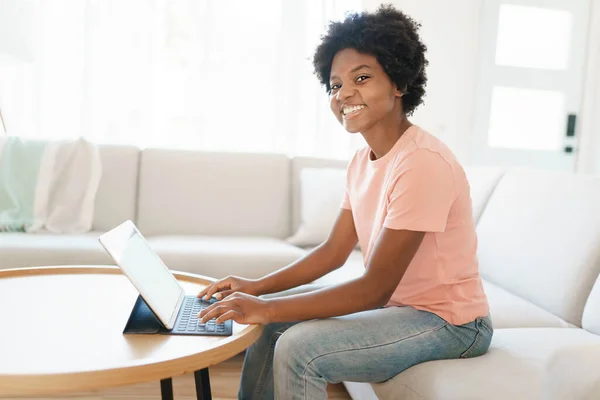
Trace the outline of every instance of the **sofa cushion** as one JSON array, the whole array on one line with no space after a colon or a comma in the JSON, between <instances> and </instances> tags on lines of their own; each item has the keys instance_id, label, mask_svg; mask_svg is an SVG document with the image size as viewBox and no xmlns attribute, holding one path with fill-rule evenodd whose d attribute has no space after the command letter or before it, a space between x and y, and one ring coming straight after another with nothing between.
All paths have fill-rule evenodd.
<instances>
[{"instance_id":1,"label":"sofa cushion","mask_svg":"<svg viewBox=\"0 0 600 400\"><path fill-rule=\"evenodd\" d=\"M223 236L263 236L283 239L291 234L290 223L290 161L285 155L271 154L225 153L156 149L145 149L141 156L138 223L139 230L146 236L176 234Z\"/></svg>"},{"instance_id":2,"label":"sofa cushion","mask_svg":"<svg viewBox=\"0 0 600 400\"><path fill-rule=\"evenodd\" d=\"M484 280L484 289L489 301L491 318L495 329L503 328L532 327L560 327L564 328L575 327L565 321L540 307L509 292L494 284ZM342 282L361 276L365 270L361 252L359 251L354 251L344 266L314 281L315 284L336 284Z\"/></svg>"},{"instance_id":3,"label":"sofa cushion","mask_svg":"<svg viewBox=\"0 0 600 400\"><path fill-rule=\"evenodd\" d=\"M341 267L333 271L314 281L315 284L332 285L362 276L365 270L362 253L360 250L355 250L350 255L346 263Z\"/></svg>"},{"instance_id":4,"label":"sofa cushion","mask_svg":"<svg viewBox=\"0 0 600 400\"><path fill-rule=\"evenodd\" d=\"M291 162L292 215L292 232L296 232L300 226L301 220L302 194L302 171L306 168L328 168L339 169L345 171L348 164L348 160L341 160L307 157L294 157ZM341 176L345 183L345 174ZM340 196L339 205L341 205L342 199ZM336 210L336 216L337 214L338 210Z\"/></svg>"},{"instance_id":5,"label":"sofa cushion","mask_svg":"<svg viewBox=\"0 0 600 400\"><path fill-rule=\"evenodd\" d=\"M346 389L351 398L355 400L379 400L370 384L354 382L343 382Z\"/></svg>"},{"instance_id":6,"label":"sofa cushion","mask_svg":"<svg viewBox=\"0 0 600 400\"><path fill-rule=\"evenodd\" d=\"M386 382L372 385L380 400L397 399L410 400L414 399L459 400L477 399L496 400L524 400L539 399L545 371L556 352L568 347L584 344L600 344L600 337L581 329L543 328L525 328L521 329L504 329L495 331L489 352L483 356L467 359L433 361L420 364L410 368Z\"/></svg>"},{"instance_id":7,"label":"sofa cushion","mask_svg":"<svg viewBox=\"0 0 600 400\"><path fill-rule=\"evenodd\" d=\"M570 323L580 326L584 305L600 269L600 177L518 168L507 172L497 185L479 221L477 229L479 242L478 254L482 276L491 282L547 310Z\"/></svg>"},{"instance_id":8,"label":"sofa cushion","mask_svg":"<svg viewBox=\"0 0 600 400\"><path fill-rule=\"evenodd\" d=\"M493 326L496 329L500 328L557 327L570 327L570 324L546 310L528 301L523 299L488 281L483 280L484 289L488 298Z\"/></svg>"},{"instance_id":9,"label":"sofa cushion","mask_svg":"<svg viewBox=\"0 0 600 400\"><path fill-rule=\"evenodd\" d=\"M259 278L288 264L295 261L304 255L305 251L279 240L270 238L250 237L185 236L169 235L147 238L151 246L170 269L199 274L219 279L229 275L235 275L247 278Z\"/></svg>"},{"instance_id":10,"label":"sofa cushion","mask_svg":"<svg viewBox=\"0 0 600 400\"><path fill-rule=\"evenodd\" d=\"M346 170L339 168L304 168L300 175L301 184L300 193L300 223L298 228L291 237L287 239L288 243L303 247L308 246L316 246L324 242L328 237L341 210L341 205L346 187Z\"/></svg>"},{"instance_id":11,"label":"sofa cushion","mask_svg":"<svg viewBox=\"0 0 600 400\"><path fill-rule=\"evenodd\" d=\"M354 250L346 262L343 266L315 280L314 283L320 285L333 285L350 280L351 279L357 278L362 275L365 271L362 254L360 250Z\"/></svg>"},{"instance_id":12,"label":"sofa cushion","mask_svg":"<svg viewBox=\"0 0 600 400\"><path fill-rule=\"evenodd\" d=\"M139 153L139 148L131 146L101 145L99 151L102 167L102 174L96 196L92 230L106 232L127 220L135 220L137 197L137 188Z\"/></svg>"},{"instance_id":13,"label":"sofa cushion","mask_svg":"<svg viewBox=\"0 0 600 400\"><path fill-rule=\"evenodd\" d=\"M600 275L597 279L584 308L584 313L582 319L582 327L587 330L596 334L600 335Z\"/></svg>"},{"instance_id":14,"label":"sofa cushion","mask_svg":"<svg viewBox=\"0 0 600 400\"><path fill-rule=\"evenodd\" d=\"M596 400L600 398L600 370L598 367L598 360L600 360L600 344L583 344L576 346L572 346L558 350L551 359L548 364L547 369L542 385L542 395L540 398L546 400Z\"/></svg>"},{"instance_id":15,"label":"sofa cushion","mask_svg":"<svg viewBox=\"0 0 600 400\"><path fill-rule=\"evenodd\" d=\"M473 216L475 223L479 222L480 217L484 210L486 205L494 190L505 171L504 168L487 166L465 166L464 169L469 183L472 202Z\"/></svg>"},{"instance_id":16,"label":"sofa cushion","mask_svg":"<svg viewBox=\"0 0 600 400\"><path fill-rule=\"evenodd\" d=\"M340 194L340 187L345 187L347 161L302 157L292 159L292 228L295 235L288 239L290 243L300 246L315 246L325 240L339 212L343 194ZM474 221L478 221L496 185L505 171L501 167L470 166L465 169L471 188L471 193ZM317 208L328 215L318 217L312 210ZM326 199L320 199L324 194L329 197Z\"/></svg>"},{"instance_id":17,"label":"sofa cushion","mask_svg":"<svg viewBox=\"0 0 600 400\"><path fill-rule=\"evenodd\" d=\"M113 261L104 250L97 240L102 232L90 232L81 234L23 233L0 233L0 269L38 266L75 265L114 265Z\"/></svg>"}]
</instances>

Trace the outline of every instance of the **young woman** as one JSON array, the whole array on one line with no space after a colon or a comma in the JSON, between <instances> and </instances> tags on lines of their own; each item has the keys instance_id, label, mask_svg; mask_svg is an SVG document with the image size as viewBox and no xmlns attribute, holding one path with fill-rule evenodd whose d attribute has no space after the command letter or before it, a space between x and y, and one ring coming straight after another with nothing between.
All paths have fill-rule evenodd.
<instances>
[{"instance_id":1,"label":"young woman","mask_svg":"<svg viewBox=\"0 0 600 400\"><path fill-rule=\"evenodd\" d=\"M264 324L263 336L246 352L239 395L240 399L326 399L326 384L345 381L382 382L416 364L431 360L464 358L482 355L488 350L493 332L476 258L477 241L468 182L463 169L447 146L407 119L422 102L426 80L426 50L417 33L419 26L415 21L390 6L385 6L372 13L355 14L331 25L313 57L316 74L329 93L331 110L348 132L362 134L368 145L356 153L348 166L346 191L337 220L328 239L300 260L259 280L228 277L208 287L198 295L223 299L199 314L204 321L216 316L219 322L229 319L246 324L255 323ZM362 277L323 288L299 287L342 266L358 242L362 248L366 268Z\"/></svg>"}]
</instances>

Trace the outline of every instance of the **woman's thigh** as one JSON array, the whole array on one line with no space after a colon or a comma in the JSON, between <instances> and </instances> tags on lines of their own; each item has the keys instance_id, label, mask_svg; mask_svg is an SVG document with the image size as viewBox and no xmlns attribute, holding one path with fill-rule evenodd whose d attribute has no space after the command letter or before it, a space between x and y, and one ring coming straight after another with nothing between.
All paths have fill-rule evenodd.
<instances>
[{"instance_id":1,"label":"woman's thigh","mask_svg":"<svg viewBox=\"0 0 600 400\"><path fill-rule=\"evenodd\" d=\"M492 334L490 320L480 318L471 323L459 326L452 325L434 314L409 307L389 307L333 318L302 322L288 329L278 340L275 352L275 364L284 363L279 368L303 369L303 373L313 373L323 377L329 382L353 381L360 382L380 382L391 378L409 367L426 361L476 356L487 351Z\"/></svg>"}]
</instances>

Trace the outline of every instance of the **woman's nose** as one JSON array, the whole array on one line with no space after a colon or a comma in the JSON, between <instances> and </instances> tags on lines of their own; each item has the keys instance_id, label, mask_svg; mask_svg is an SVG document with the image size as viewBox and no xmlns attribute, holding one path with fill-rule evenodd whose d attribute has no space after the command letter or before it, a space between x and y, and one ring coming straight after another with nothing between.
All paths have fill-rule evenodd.
<instances>
[{"instance_id":1,"label":"woman's nose","mask_svg":"<svg viewBox=\"0 0 600 400\"><path fill-rule=\"evenodd\" d=\"M355 94L355 90L352 86L346 85L342 85L342 87L337 91L338 100L342 101L347 99L351 97Z\"/></svg>"}]
</instances>

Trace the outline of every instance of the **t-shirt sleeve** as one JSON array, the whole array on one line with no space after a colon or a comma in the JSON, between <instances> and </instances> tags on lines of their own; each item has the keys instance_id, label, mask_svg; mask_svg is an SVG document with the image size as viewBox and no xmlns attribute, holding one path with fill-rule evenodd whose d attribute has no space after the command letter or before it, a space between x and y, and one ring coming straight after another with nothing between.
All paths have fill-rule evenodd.
<instances>
[{"instance_id":1,"label":"t-shirt sleeve","mask_svg":"<svg viewBox=\"0 0 600 400\"><path fill-rule=\"evenodd\" d=\"M348 191L347 188L344 192L344 193L340 208L350 210L352 209L350 202Z\"/></svg>"},{"instance_id":2,"label":"t-shirt sleeve","mask_svg":"<svg viewBox=\"0 0 600 400\"><path fill-rule=\"evenodd\" d=\"M342 200L340 207L343 209L352 210L350 199L350 185L352 174L353 169L354 171L356 161L357 153L359 152L355 152L355 153L348 164L346 171L346 179L344 188L344 192Z\"/></svg>"},{"instance_id":3,"label":"t-shirt sleeve","mask_svg":"<svg viewBox=\"0 0 600 400\"><path fill-rule=\"evenodd\" d=\"M418 149L406 157L395 169L393 184L390 192L386 218L383 225L388 228L399 230L403 229L407 230L427 232L441 232L445 231L450 208L455 199L455 190L454 179L451 165L439 154L426 149Z\"/></svg>"}]
</instances>

